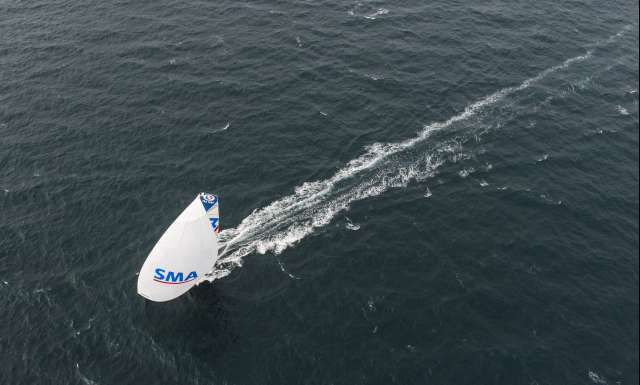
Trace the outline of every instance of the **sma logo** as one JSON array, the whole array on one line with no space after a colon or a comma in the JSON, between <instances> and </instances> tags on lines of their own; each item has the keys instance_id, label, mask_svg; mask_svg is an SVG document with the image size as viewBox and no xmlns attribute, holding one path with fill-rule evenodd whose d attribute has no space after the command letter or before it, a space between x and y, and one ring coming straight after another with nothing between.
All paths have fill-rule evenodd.
<instances>
[{"instance_id":1,"label":"sma logo","mask_svg":"<svg viewBox=\"0 0 640 385\"><path fill-rule=\"evenodd\" d=\"M185 275L186 274L182 272L178 272L168 271L162 268L156 268L153 280L160 283L169 284L181 284L189 282L197 278L197 274L194 270Z\"/></svg>"}]
</instances>

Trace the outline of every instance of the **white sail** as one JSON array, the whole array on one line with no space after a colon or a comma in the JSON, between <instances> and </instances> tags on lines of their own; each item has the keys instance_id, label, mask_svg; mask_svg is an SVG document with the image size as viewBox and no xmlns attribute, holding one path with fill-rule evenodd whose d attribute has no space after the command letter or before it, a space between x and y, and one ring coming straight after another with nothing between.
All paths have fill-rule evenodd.
<instances>
[{"instance_id":1,"label":"white sail","mask_svg":"<svg viewBox=\"0 0 640 385\"><path fill-rule=\"evenodd\" d=\"M220 230L218 197L212 194L200 193L169 227L155 245L140 270L137 285L138 294L150 300L158 302L168 301L181 295L200 282L204 275L211 270L217 259L218 255L217 234Z\"/></svg>"}]
</instances>

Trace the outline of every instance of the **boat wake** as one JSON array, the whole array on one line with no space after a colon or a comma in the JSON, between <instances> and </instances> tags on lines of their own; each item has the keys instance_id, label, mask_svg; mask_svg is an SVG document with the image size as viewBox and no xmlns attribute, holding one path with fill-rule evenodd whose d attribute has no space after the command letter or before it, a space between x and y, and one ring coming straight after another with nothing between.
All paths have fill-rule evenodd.
<instances>
[{"instance_id":1,"label":"boat wake","mask_svg":"<svg viewBox=\"0 0 640 385\"><path fill-rule=\"evenodd\" d=\"M463 151L462 145L470 140L476 140L492 127L481 120L493 118L489 110L495 107L509 108L513 103L503 103L506 99L516 95L553 74L592 57L593 49L581 55L570 58L555 66L546 69L516 86L501 89L469 105L460 113L447 120L426 125L413 137L400 142L376 143L366 146L363 154L350 161L329 178L324 180L306 182L296 188L292 194L281 198L262 208L258 209L242 220L237 227L224 230L220 236L221 246L220 257L210 277L210 281L226 276L235 268L242 265L244 256L254 253L264 254L268 252L278 254L332 221L337 214L348 209L353 202L380 195L389 189L406 187L411 181L421 182L434 176L440 166L447 162L454 163L472 156ZM606 40L607 44L622 36L626 29Z\"/></svg>"}]
</instances>

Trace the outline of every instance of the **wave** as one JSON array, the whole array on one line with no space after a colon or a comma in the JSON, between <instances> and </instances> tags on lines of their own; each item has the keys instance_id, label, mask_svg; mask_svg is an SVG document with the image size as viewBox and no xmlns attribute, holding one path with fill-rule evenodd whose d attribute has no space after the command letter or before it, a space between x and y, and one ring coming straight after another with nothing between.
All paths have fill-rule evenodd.
<instances>
[{"instance_id":1,"label":"wave","mask_svg":"<svg viewBox=\"0 0 640 385\"><path fill-rule=\"evenodd\" d=\"M364 14L360 14L356 12L357 8L359 8L358 5L357 7L353 9L348 11L348 14L351 16L363 17L363 18L371 20L374 20L378 18L378 16L385 15L389 13L389 10L384 8L379 8L375 11Z\"/></svg>"},{"instance_id":2,"label":"wave","mask_svg":"<svg viewBox=\"0 0 640 385\"><path fill-rule=\"evenodd\" d=\"M269 252L278 254L311 234L317 229L329 224L337 214L348 209L351 203L379 195L392 188L406 187L412 180L423 181L434 176L439 167L448 159L455 162L465 157L460 148L460 138L441 141L409 161L402 161L393 157L410 150L439 132L477 116L480 112L512 95L524 90L555 72L569 68L573 64L589 59L593 53L592 49L584 54L570 58L559 64L546 69L516 86L501 89L469 105L460 113L446 120L425 125L414 137L399 142L377 143L366 146L363 154L350 161L329 178L324 180L306 182L294 189L294 193L279 199L264 207L256 210L241 221L237 227L224 230L221 234L222 251L209 280L213 281L229 274L235 267L242 266L244 257L255 252L262 254ZM620 37L628 28L613 36Z\"/></svg>"}]
</instances>

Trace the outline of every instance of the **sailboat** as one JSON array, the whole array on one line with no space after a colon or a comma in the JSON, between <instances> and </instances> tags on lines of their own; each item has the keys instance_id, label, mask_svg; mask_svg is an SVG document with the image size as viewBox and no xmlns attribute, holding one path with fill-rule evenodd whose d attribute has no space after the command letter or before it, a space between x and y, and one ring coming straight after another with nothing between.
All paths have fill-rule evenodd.
<instances>
[{"instance_id":1,"label":"sailboat","mask_svg":"<svg viewBox=\"0 0 640 385\"><path fill-rule=\"evenodd\" d=\"M204 192L197 195L194 199L174 221L167 229L152 249L145 261L139 273L137 284L137 293L146 299L156 302L165 302L176 298L184 294L193 287L199 284L212 269L218 257L218 235L220 231L219 200L218 196Z\"/></svg>"}]
</instances>

